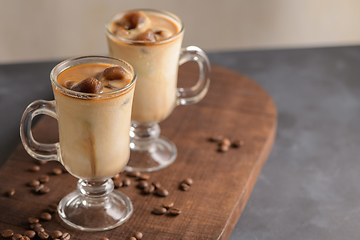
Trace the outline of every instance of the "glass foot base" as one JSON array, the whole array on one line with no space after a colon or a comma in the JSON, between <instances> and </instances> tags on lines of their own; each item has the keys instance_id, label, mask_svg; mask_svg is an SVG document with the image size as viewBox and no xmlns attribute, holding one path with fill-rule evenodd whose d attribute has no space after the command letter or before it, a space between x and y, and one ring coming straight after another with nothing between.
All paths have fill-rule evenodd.
<instances>
[{"instance_id":1,"label":"glass foot base","mask_svg":"<svg viewBox=\"0 0 360 240\"><path fill-rule=\"evenodd\" d=\"M77 229L85 231L102 231L112 229L126 222L130 217L133 211L132 203L128 197L120 191L113 190L104 201L94 202L87 202L78 190L69 194L62 199L59 204L58 209L59 216L65 223Z\"/></svg>"},{"instance_id":2,"label":"glass foot base","mask_svg":"<svg viewBox=\"0 0 360 240\"><path fill-rule=\"evenodd\" d=\"M134 170L142 172L151 172L160 170L167 167L172 164L175 160L177 155L177 151L176 147L172 142L167 139L163 137L159 137L152 142L150 147L144 148L139 148L133 143L129 144L131 149L130 159L125 169L127 171L134 171Z\"/></svg>"}]
</instances>

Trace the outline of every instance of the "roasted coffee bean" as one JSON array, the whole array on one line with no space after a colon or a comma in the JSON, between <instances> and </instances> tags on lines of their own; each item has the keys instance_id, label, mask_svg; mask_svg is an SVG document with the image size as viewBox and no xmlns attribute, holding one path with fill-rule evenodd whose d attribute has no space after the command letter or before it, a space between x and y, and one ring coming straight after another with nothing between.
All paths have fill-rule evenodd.
<instances>
[{"instance_id":1,"label":"roasted coffee bean","mask_svg":"<svg viewBox=\"0 0 360 240\"><path fill-rule=\"evenodd\" d=\"M185 183L181 183L179 187L180 189L184 191L188 191L190 188L190 186Z\"/></svg>"},{"instance_id":2,"label":"roasted coffee bean","mask_svg":"<svg viewBox=\"0 0 360 240\"><path fill-rule=\"evenodd\" d=\"M131 180L129 178L125 178L123 181L123 186L130 186L131 184Z\"/></svg>"},{"instance_id":3,"label":"roasted coffee bean","mask_svg":"<svg viewBox=\"0 0 360 240\"><path fill-rule=\"evenodd\" d=\"M71 236L70 235L69 233L63 233L61 237L61 240L69 240Z\"/></svg>"},{"instance_id":4,"label":"roasted coffee bean","mask_svg":"<svg viewBox=\"0 0 360 240\"><path fill-rule=\"evenodd\" d=\"M51 213L55 213L57 210L58 205L55 203L51 203L53 204L49 204L48 209L49 212Z\"/></svg>"},{"instance_id":5,"label":"roasted coffee bean","mask_svg":"<svg viewBox=\"0 0 360 240\"><path fill-rule=\"evenodd\" d=\"M138 41L155 42L156 42L156 39L155 34L151 29L147 29L147 30L139 35L136 39Z\"/></svg>"},{"instance_id":6,"label":"roasted coffee bean","mask_svg":"<svg viewBox=\"0 0 360 240\"><path fill-rule=\"evenodd\" d=\"M169 194L168 191L166 189L159 187L161 188L157 188L154 193L158 196L163 197L169 196L167 195Z\"/></svg>"},{"instance_id":7,"label":"roasted coffee bean","mask_svg":"<svg viewBox=\"0 0 360 240\"><path fill-rule=\"evenodd\" d=\"M152 182L152 185L154 185L155 189L160 188L161 188L161 185L159 181L154 181L156 182Z\"/></svg>"},{"instance_id":8,"label":"roasted coffee bean","mask_svg":"<svg viewBox=\"0 0 360 240\"><path fill-rule=\"evenodd\" d=\"M39 193L44 194L48 193L50 190L50 188L46 186L45 186L39 190Z\"/></svg>"},{"instance_id":9,"label":"roasted coffee bean","mask_svg":"<svg viewBox=\"0 0 360 240\"><path fill-rule=\"evenodd\" d=\"M190 186L193 184L193 180L191 178L187 178L182 181L182 182Z\"/></svg>"},{"instance_id":10,"label":"roasted coffee bean","mask_svg":"<svg viewBox=\"0 0 360 240\"><path fill-rule=\"evenodd\" d=\"M42 226L38 226L34 228L34 231L38 233L40 232L44 232L45 230Z\"/></svg>"},{"instance_id":11,"label":"roasted coffee bean","mask_svg":"<svg viewBox=\"0 0 360 240\"><path fill-rule=\"evenodd\" d=\"M38 180L42 183L45 183L49 182L49 178L50 179L48 175L41 175Z\"/></svg>"},{"instance_id":12,"label":"roasted coffee bean","mask_svg":"<svg viewBox=\"0 0 360 240\"><path fill-rule=\"evenodd\" d=\"M29 237L30 238L34 238L36 234L36 232L31 230L27 230L29 231L25 231L23 235Z\"/></svg>"},{"instance_id":13,"label":"roasted coffee bean","mask_svg":"<svg viewBox=\"0 0 360 240\"><path fill-rule=\"evenodd\" d=\"M148 182L146 180L142 180L138 182L140 183L137 184L137 188L142 189L143 189L149 186Z\"/></svg>"},{"instance_id":14,"label":"roasted coffee bean","mask_svg":"<svg viewBox=\"0 0 360 240\"><path fill-rule=\"evenodd\" d=\"M218 149L219 152L227 152L229 150L229 146L225 145L220 145Z\"/></svg>"},{"instance_id":15,"label":"roasted coffee bean","mask_svg":"<svg viewBox=\"0 0 360 240\"><path fill-rule=\"evenodd\" d=\"M24 236L19 240L30 240L30 237L26 236Z\"/></svg>"},{"instance_id":16,"label":"roasted coffee bean","mask_svg":"<svg viewBox=\"0 0 360 240\"><path fill-rule=\"evenodd\" d=\"M100 239L102 240L110 240L108 238L104 237L102 238Z\"/></svg>"},{"instance_id":17,"label":"roasted coffee bean","mask_svg":"<svg viewBox=\"0 0 360 240\"><path fill-rule=\"evenodd\" d=\"M45 165L48 161L43 160L39 160L38 163L41 165Z\"/></svg>"},{"instance_id":18,"label":"roasted coffee bean","mask_svg":"<svg viewBox=\"0 0 360 240\"><path fill-rule=\"evenodd\" d=\"M58 168L54 168L52 171L52 172L54 175L58 175L62 174L62 169Z\"/></svg>"},{"instance_id":19,"label":"roasted coffee bean","mask_svg":"<svg viewBox=\"0 0 360 240\"><path fill-rule=\"evenodd\" d=\"M137 240L141 240L143 237L143 236L142 232L136 232L134 235Z\"/></svg>"},{"instance_id":20,"label":"roasted coffee bean","mask_svg":"<svg viewBox=\"0 0 360 240\"><path fill-rule=\"evenodd\" d=\"M223 138L219 143L219 145L224 145L230 147L231 145L231 143L229 139L227 138Z\"/></svg>"},{"instance_id":21,"label":"roasted coffee bean","mask_svg":"<svg viewBox=\"0 0 360 240\"><path fill-rule=\"evenodd\" d=\"M46 212L45 212L40 215L40 216L42 220L47 221L51 220L52 217L50 213Z\"/></svg>"},{"instance_id":22,"label":"roasted coffee bean","mask_svg":"<svg viewBox=\"0 0 360 240\"><path fill-rule=\"evenodd\" d=\"M12 240L20 240L23 236L20 234L15 234L12 236Z\"/></svg>"},{"instance_id":23,"label":"roasted coffee bean","mask_svg":"<svg viewBox=\"0 0 360 240\"><path fill-rule=\"evenodd\" d=\"M36 179L31 180L28 184L28 186L32 187L36 187L40 185L40 181Z\"/></svg>"},{"instance_id":24,"label":"roasted coffee bean","mask_svg":"<svg viewBox=\"0 0 360 240\"><path fill-rule=\"evenodd\" d=\"M14 234L13 230L9 229L5 230L4 229L1 233L2 237L7 238L9 238L13 236Z\"/></svg>"},{"instance_id":25,"label":"roasted coffee bean","mask_svg":"<svg viewBox=\"0 0 360 240\"><path fill-rule=\"evenodd\" d=\"M122 187L124 183L122 183L124 182L118 179L114 181L113 180L114 186L116 189Z\"/></svg>"},{"instance_id":26,"label":"roasted coffee bean","mask_svg":"<svg viewBox=\"0 0 360 240\"><path fill-rule=\"evenodd\" d=\"M28 221L30 224L38 223L39 221L39 219L34 217L30 217L29 216Z\"/></svg>"},{"instance_id":27,"label":"roasted coffee bean","mask_svg":"<svg viewBox=\"0 0 360 240\"><path fill-rule=\"evenodd\" d=\"M37 235L42 239L48 239L49 238L49 234L44 231L40 232L38 232Z\"/></svg>"},{"instance_id":28,"label":"roasted coffee bean","mask_svg":"<svg viewBox=\"0 0 360 240\"><path fill-rule=\"evenodd\" d=\"M119 179L120 175L119 173L117 174L111 178L113 179L111 180L115 180Z\"/></svg>"},{"instance_id":29,"label":"roasted coffee bean","mask_svg":"<svg viewBox=\"0 0 360 240\"><path fill-rule=\"evenodd\" d=\"M36 186L34 189L35 192L38 193L39 193L41 189L45 187L43 184L39 184L41 185Z\"/></svg>"},{"instance_id":30,"label":"roasted coffee bean","mask_svg":"<svg viewBox=\"0 0 360 240\"><path fill-rule=\"evenodd\" d=\"M124 68L117 66L113 67L109 67L104 70L102 77L108 80L126 80L130 79L130 75L128 73Z\"/></svg>"},{"instance_id":31,"label":"roasted coffee bean","mask_svg":"<svg viewBox=\"0 0 360 240\"><path fill-rule=\"evenodd\" d=\"M37 172L40 171L40 166L36 165L35 165L31 167L30 167L29 171L33 172Z\"/></svg>"},{"instance_id":32,"label":"roasted coffee bean","mask_svg":"<svg viewBox=\"0 0 360 240\"><path fill-rule=\"evenodd\" d=\"M169 212L171 215L176 216L180 214L181 212L181 210L176 208L171 208L169 211Z\"/></svg>"},{"instance_id":33,"label":"roasted coffee bean","mask_svg":"<svg viewBox=\"0 0 360 240\"><path fill-rule=\"evenodd\" d=\"M6 192L6 194L8 197L12 197L15 193L16 192L14 188L11 189Z\"/></svg>"},{"instance_id":34,"label":"roasted coffee bean","mask_svg":"<svg viewBox=\"0 0 360 240\"><path fill-rule=\"evenodd\" d=\"M99 93L103 90L103 86L101 82L95 78L89 77L74 85L70 88L71 90L79 92L88 93Z\"/></svg>"},{"instance_id":35,"label":"roasted coffee bean","mask_svg":"<svg viewBox=\"0 0 360 240\"><path fill-rule=\"evenodd\" d=\"M239 148L243 146L244 145L244 141L243 140L235 139L234 141L233 139L231 146L234 148Z\"/></svg>"},{"instance_id":36,"label":"roasted coffee bean","mask_svg":"<svg viewBox=\"0 0 360 240\"><path fill-rule=\"evenodd\" d=\"M137 240L136 237L130 237L129 240Z\"/></svg>"},{"instance_id":37,"label":"roasted coffee bean","mask_svg":"<svg viewBox=\"0 0 360 240\"><path fill-rule=\"evenodd\" d=\"M153 185L148 185L148 186L142 189L142 192L145 194L149 194L154 192L155 190L155 186Z\"/></svg>"},{"instance_id":38,"label":"roasted coffee bean","mask_svg":"<svg viewBox=\"0 0 360 240\"><path fill-rule=\"evenodd\" d=\"M169 209L173 207L174 205L174 203L172 202L167 202L163 204L163 207L167 209Z\"/></svg>"},{"instance_id":39,"label":"roasted coffee bean","mask_svg":"<svg viewBox=\"0 0 360 240\"><path fill-rule=\"evenodd\" d=\"M33 229L38 228L36 227L40 227L43 226L39 223L32 223L31 225L30 223L30 228Z\"/></svg>"},{"instance_id":40,"label":"roasted coffee bean","mask_svg":"<svg viewBox=\"0 0 360 240\"><path fill-rule=\"evenodd\" d=\"M59 238L63 235L61 231L57 230L53 232L52 231L51 236L53 238Z\"/></svg>"},{"instance_id":41,"label":"roasted coffee bean","mask_svg":"<svg viewBox=\"0 0 360 240\"><path fill-rule=\"evenodd\" d=\"M210 137L209 140L213 142L220 142L223 138L223 136L221 135L214 135Z\"/></svg>"},{"instance_id":42,"label":"roasted coffee bean","mask_svg":"<svg viewBox=\"0 0 360 240\"><path fill-rule=\"evenodd\" d=\"M142 174L138 171L131 171L133 172L129 172L128 171L127 176L132 177L138 177Z\"/></svg>"},{"instance_id":43,"label":"roasted coffee bean","mask_svg":"<svg viewBox=\"0 0 360 240\"><path fill-rule=\"evenodd\" d=\"M158 215L162 215L166 213L167 211L167 209L163 207L155 207L152 212L154 214Z\"/></svg>"},{"instance_id":44,"label":"roasted coffee bean","mask_svg":"<svg viewBox=\"0 0 360 240\"><path fill-rule=\"evenodd\" d=\"M149 180L150 179L150 175L146 174L141 174L138 178L138 180Z\"/></svg>"}]
</instances>

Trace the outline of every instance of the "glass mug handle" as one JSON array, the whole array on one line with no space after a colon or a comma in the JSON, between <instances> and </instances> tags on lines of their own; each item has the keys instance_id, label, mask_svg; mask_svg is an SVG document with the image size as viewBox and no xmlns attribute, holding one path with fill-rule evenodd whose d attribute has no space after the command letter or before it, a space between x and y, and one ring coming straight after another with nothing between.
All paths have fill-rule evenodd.
<instances>
[{"instance_id":1,"label":"glass mug handle","mask_svg":"<svg viewBox=\"0 0 360 240\"><path fill-rule=\"evenodd\" d=\"M46 161L55 160L59 159L58 151L59 143L49 143L51 144L41 143L37 142L34 138L31 130L32 124L34 117L38 115L43 114L50 116L56 119L55 105L55 101L37 100L28 105L28 106L25 110L22 116L20 127L20 135L22 143L25 149L29 155L38 160Z\"/></svg>"},{"instance_id":2,"label":"glass mug handle","mask_svg":"<svg viewBox=\"0 0 360 240\"><path fill-rule=\"evenodd\" d=\"M181 49L180 57L179 62L179 66L187 62L193 61L197 62L199 69L199 78L196 84L189 88L177 88L177 94L178 98L177 101L178 105L188 105L193 104L198 102L204 98L208 90L210 83L210 71L211 73L210 63L204 51L198 47L194 46L190 46Z\"/></svg>"}]
</instances>

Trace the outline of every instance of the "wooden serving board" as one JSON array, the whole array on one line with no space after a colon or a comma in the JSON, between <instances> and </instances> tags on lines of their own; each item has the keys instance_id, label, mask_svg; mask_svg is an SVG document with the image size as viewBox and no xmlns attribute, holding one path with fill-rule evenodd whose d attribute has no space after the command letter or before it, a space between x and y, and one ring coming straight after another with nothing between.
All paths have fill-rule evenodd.
<instances>
[{"instance_id":1,"label":"wooden serving board","mask_svg":"<svg viewBox=\"0 0 360 240\"><path fill-rule=\"evenodd\" d=\"M105 236L110 239L129 239L137 231L142 232L145 240L156 239L228 239L243 210L259 174L271 150L275 137L277 122L277 114L276 107L272 99L260 86L250 79L240 74L213 64L210 89L205 98L199 104L177 107L169 118L160 124L162 130L161 134L174 142L178 150L178 155L175 163L163 170L149 174L151 181L158 181L169 191L169 195L164 198L153 195L141 195L134 179L131 186L119 189L132 199L134 211L130 219L124 224L115 229L102 232L84 232L67 227L55 213L52 220L41 223L48 233L57 230L70 233L72 239L100 239ZM47 208L50 203L58 202L64 196L76 188L77 179L66 173L59 175L51 175L52 169L61 166L59 162L52 162L42 165L40 172L30 172L28 168L39 163L25 152L24 147L20 144L0 171L0 230L11 229L16 233L22 234L29 229L28 217L39 217ZM57 142L57 121L47 117L41 117L33 129L35 138L41 142ZM238 149L233 148L223 153L217 151L217 144L207 139L214 134L220 134L231 139L237 138L244 141L245 145ZM50 181L45 185L50 188L50 192L43 195L34 194L27 185L30 180L38 178L41 174L50 174ZM179 81L183 87L192 84L198 73L197 66L189 63L180 68ZM151 213L154 207L162 205L165 201L171 201L182 211L180 215L173 217L166 215L159 216ZM192 178L194 182L189 191L181 191L178 187L180 182L187 177ZM5 195L10 188L15 188L15 193L11 198Z\"/></svg>"}]
</instances>

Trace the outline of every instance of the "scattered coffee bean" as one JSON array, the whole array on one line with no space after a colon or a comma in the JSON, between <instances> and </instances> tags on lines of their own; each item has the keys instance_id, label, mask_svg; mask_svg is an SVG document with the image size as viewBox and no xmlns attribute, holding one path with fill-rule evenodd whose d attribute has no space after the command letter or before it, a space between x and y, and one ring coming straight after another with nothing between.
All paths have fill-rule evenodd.
<instances>
[{"instance_id":1,"label":"scattered coffee bean","mask_svg":"<svg viewBox=\"0 0 360 240\"><path fill-rule=\"evenodd\" d=\"M50 179L48 175L41 175L38 180L42 183L45 183L49 182L49 178Z\"/></svg>"},{"instance_id":2,"label":"scattered coffee bean","mask_svg":"<svg viewBox=\"0 0 360 240\"><path fill-rule=\"evenodd\" d=\"M6 192L6 194L8 197L12 197L15 193L16 192L14 188L11 189Z\"/></svg>"},{"instance_id":3,"label":"scattered coffee bean","mask_svg":"<svg viewBox=\"0 0 360 240\"><path fill-rule=\"evenodd\" d=\"M34 217L30 217L29 216L28 221L30 224L38 223L39 221L39 219Z\"/></svg>"},{"instance_id":4,"label":"scattered coffee bean","mask_svg":"<svg viewBox=\"0 0 360 240\"><path fill-rule=\"evenodd\" d=\"M138 240L134 237L130 237L129 240Z\"/></svg>"},{"instance_id":5,"label":"scattered coffee bean","mask_svg":"<svg viewBox=\"0 0 360 240\"><path fill-rule=\"evenodd\" d=\"M137 188L142 189L143 189L149 186L148 182L146 180L142 180L137 184Z\"/></svg>"},{"instance_id":6,"label":"scattered coffee bean","mask_svg":"<svg viewBox=\"0 0 360 240\"><path fill-rule=\"evenodd\" d=\"M185 183L181 183L179 187L180 189L184 191L187 191L191 188L190 187L189 185Z\"/></svg>"},{"instance_id":7,"label":"scattered coffee bean","mask_svg":"<svg viewBox=\"0 0 360 240\"><path fill-rule=\"evenodd\" d=\"M219 145L224 145L230 147L231 143L229 139L227 138L223 138L219 143Z\"/></svg>"},{"instance_id":8,"label":"scattered coffee bean","mask_svg":"<svg viewBox=\"0 0 360 240\"><path fill-rule=\"evenodd\" d=\"M59 238L63 235L61 231L57 230L53 232L52 231L51 236L53 238Z\"/></svg>"},{"instance_id":9,"label":"scattered coffee bean","mask_svg":"<svg viewBox=\"0 0 360 240\"><path fill-rule=\"evenodd\" d=\"M152 185L154 185L155 189L160 188L161 188L161 185L159 181L154 181L156 182L152 182Z\"/></svg>"},{"instance_id":10,"label":"scattered coffee bean","mask_svg":"<svg viewBox=\"0 0 360 240\"><path fill-rule=\"evenodd\" d=\"M125 178L123 181L123 186L130 186L131 184L131 180L129 178Z\"/></svg>"},{"instance_id":11,"label":"scattered coffee bean","mask_svg":"<svg viewBox=\"0 0 360 240\"><path fill-rule=\"evenodd\" d=\"M218 149L219 152L227 152L229 150L229 146L225 145L220 145Z\"/></svg>"},{"instance_id":12,"label":"scattered coffee bean","mask_svg":"<svg viewBox=\"0 0 360 240\"><path fill-rule=\"evenodd\" d=\"M243 146L244 145L244 141L243 140L235 139L234 141L233 139L231 146L234 148L239 148Z\"/></svg>"},{"instance_id":13,"label":"scattered coffee bean","mask_svg":"<svg viewBox=\"0 0 360 240\"><path fill-rule=\"evenodd\" d=\"M148 185L148 186L142 189L142 193L147 194L153 193L155 190L155 186L153 185Z\"/></svg>"},{"instance_id":14,"label":"scattered coffee bean","mask_svg":"<svg viewBox=\"0 0 360 240\"><path fill-rule=\"evenodd\" d=\"M222 140L223 138L223 136L221 135L214 135L210 137L209 140L213 142L218 142Z\"/></svg>"},{"instance_id":15,"label":"scattered coffee bean","mask_svg":"<svg viewBox=\"0 0 360 240\"><path fill-rule=\"evenodd\" d=\"M158 196L163 197L169 196L167 195L169 194L168 191L166 189L159 187L161 188L157 188L154 193Z\"/></svg>"},{"instance_id":16,"label":"scattered coffee bean","mask_svg":"<svg viewBox=\"0 0 360 240\"><path fill-rule=\"evenodd\" d=\"M30 238L34 238L36 234L36 232L31 230L27 230L29 231L25 231L23 235L29 237Z\"/></svg>"},{"instance_id":17,"label":"scattered coffee bean","mask_svg":"<svg viewBox=\"0 0 360 240\"><path fill-rule=\"evenodd\" d=\"M40 181L36 179L31 180L28 184L28 186L32 187L36 187L40 185Z\"/></svg>"},{"instance_id":18,"label":"scattered coffee bean","mask_svg":"<svg viewBox=\"0 0 360 240\"><path fill-rule=\"evenodd\" d=\"M39 223L32 223L34 224L30 224L30 228L33 229L37 229L35 228L40 227L43 226Z\"/></svg>"},{"instance_id":19,"label":"scattered coffee bean","mask_svg":"<svg viewBox=\"0 0 360 240\"><path fill-rule=\"evenodd\" d=\"M52 217L50 213L46 212L45 212L41 214L40 217L42 220L47 221L51 220Z\"/></svg>"},{"instance_id":20,"label":"scattered coffee bean","mask_svg":"<svg viewBox=\"0 0 360 240\"><path fill-rule=\"evenodd\" d=\"M142 174L138 171L131 171L133 172L129 172L128 171L127 176L132 177L138 177Z\"/></svg>"},{"instance_id":21,"label":"scattered coffee bean","mask_svg":"<svg viewBox=\"0 0 360 240\"><path fill-rule=\"evenodd\" d=\"M63 233L61 237L61 240L69 240L71 236L70 235L69 233Z\"/></svg>"},{"instance_id":22,"label":"scattered coffee bean","mask_svg":"<svg viewBox=\"0 0 360 240\"><path fill-rule=\"evenodd\" d=\"M34 231L38 233L40 232L44 232L45 230L42 226L38 226L34 228Z\"/></svg>"},{"instance_id":23,"label":"scattered coffee bean","mask_svg":"<svg viewBox=\"0 0 360 240\"><path fill-rule=\"evenodd\" d=\"M163 207L167 209L169 209L173 207L174 205L174 203L172 202L167 202L163 204Z\"/></svg>"},{"instance_id":24,"label":"scattered coffee bean","mask_svg":"<svg viewBox=\"0 0 360 240\"><path fill-rule=\"evenodd\" d=\"M110 240L108 238L104 237L102 238L100 239L102 240Z\"/></svg>"},{"instance_id":25,"label":"scattered coffee bean","mask_svg":"<svg viewBox=\"0 0 360 240\"><path fill-rule=\"evenodd\" d=\"M123 185L123 181L121 181L118 179L114 181L113 180L114 186L116 189L122 187Z\"/></svg>"},{"instance_id":26,"label":"scattered coffee bean","mask_svg":"<svg viewBox=\"0 0 360 240\"><path fill-rule=\"evenodd\" d=\"M12 240L20 240L23 236L20 234L15 234L12 236Z\"/></svg>"},{"instance_id":27,"label":"scattered coffee bean","mask_svg":"<svg viewBox=\"0 0 360 240\"><path fill-rule=\"evenodd\" d=\"M150 175L146 174L141 174L138 178L138 180L149 180L150 179Z\"/></svg>"},{"instance_id":28,"label":"scattered coffee bean","mask_svg":"<svg viewBox=\"0 0 360 240\"><path fill-rule=\"evenodd\" d=\"M112 181L113 180L119 179L120 175L119 173L117 174L116 175L112 177Z\"/></svg>"},{"instance_id":29,"label":"scattered coffee bean","mask_svg":"<svg viewBox=\"0 0 360 240\"><path fill-rule=\"evenodd\" d=\"M33 172L37 172L40 171L40 166L36 165L33 165L33 166L29 168L29 171Z\"/></svg>"},{"instance_id":30,"label":"scattered coffee bean","mask_svg":"<svg viewBox=\"0 0 360 240\"><path fill-rule=\"evenodd\" d=\"M39 190L39 193L44 194L48 193L50 190L50 188L46 186L45 186Z\"/></svg>"},{"instance_id":31,"label":"scattered coffee bean","mask_svg":"<svg viewBox=\"0 0 360 240\"><path fill-rule=\"evenodd\" d=\"M49 234L44 231L40 232L38 232L37 235L42 239L48 239L49 238Z\"/></svg>"},{"instance_id":32,"label":"scattered coffee bean","mask_svg":"<svg viewBox=\"0 0 360 240\"><path fill-rule=\"evenodd\" d=\"M43 184L41 184L39 185L34 188L34 192L39 193L41 189L45 187Z\"/></svg>"},{"instance_id":33,"label":"scattered coffee bean","mask_svg":"<svg viewBox=\"0 0 360 240\"><path fill-rule=\"evenodd\" d=\"M2 237L7 238L9 238L13 236L14 234L13 230L9 229L5 230L4 229L1 233Z\"/></svg>"},{"instance_id":34,"label":"scattered coffee bean","mask_svg":"<svg viewBox=\"0 0 360 240\"><path fill-rule=\"evenodd\" d=\"M193 184L193 180L191 178L187 178L182 181L182 182L190 186Z\"/></svg>"},{"instance_id":35,"label":"scattered coffee bean","mask_svg":"<svg viewBox=\"0 0 360 240\"><path fill-rule=\"evenodd\" d=\"M54 168L52 171L52 172L54 175L58 175L62 174L62 169L58 168Z\"/></svg>"},{"instance_id":36,"label":"scattered coffee bean","mask_svg":"<svg viewBox=\"0 0 360 240\"><path fill-rule=\"evenodd\" d=\"M55 203L51 203L53 204L49 204L48 209L49 212L51 213L55 213L57 210L58 205Z\"/></svg>"},{"instance_id":37,"label":"scattered coffee bean","mask_svg":"<svg viewBox=\"0 0 360 240\"><path fill-rule=\"evenodd\" d=\"M163 207L155 207L152 212L154 214L158 215L162 215L166 213L167 211L167 209Z\"/></svg>"},{"instance_id":38,"label":"scattered coffee bean","mask_svg":"<svg viewBox=\"0 0 360 240\"><path fill-rule=\"evenodd\" d=\"M171 215L176 216L180 214L181 212L181 210L176 208L171 208L169 211L169 212Z\"/></svg>"},{"instance_id":39,"label":"scattered coffee bean","mask_svg":"<svg viewBox=\"0 0 360 240\"><path fill-rule=\"evenodd\" d=\"M24 236L19 240L30 240L30 237L26 236Z\"/></svg>"},{"instance_id":40,"label":"scattered coffee bean","mask_svg":"<svg viewBox=\"0 0 360 240\"><path fill-rule=\"evenodd\" d=\"M137 240L141 240L143 237L143 236L142 232L136 232L135 235L134 235Z\"/></svg>"}]
</instances>

